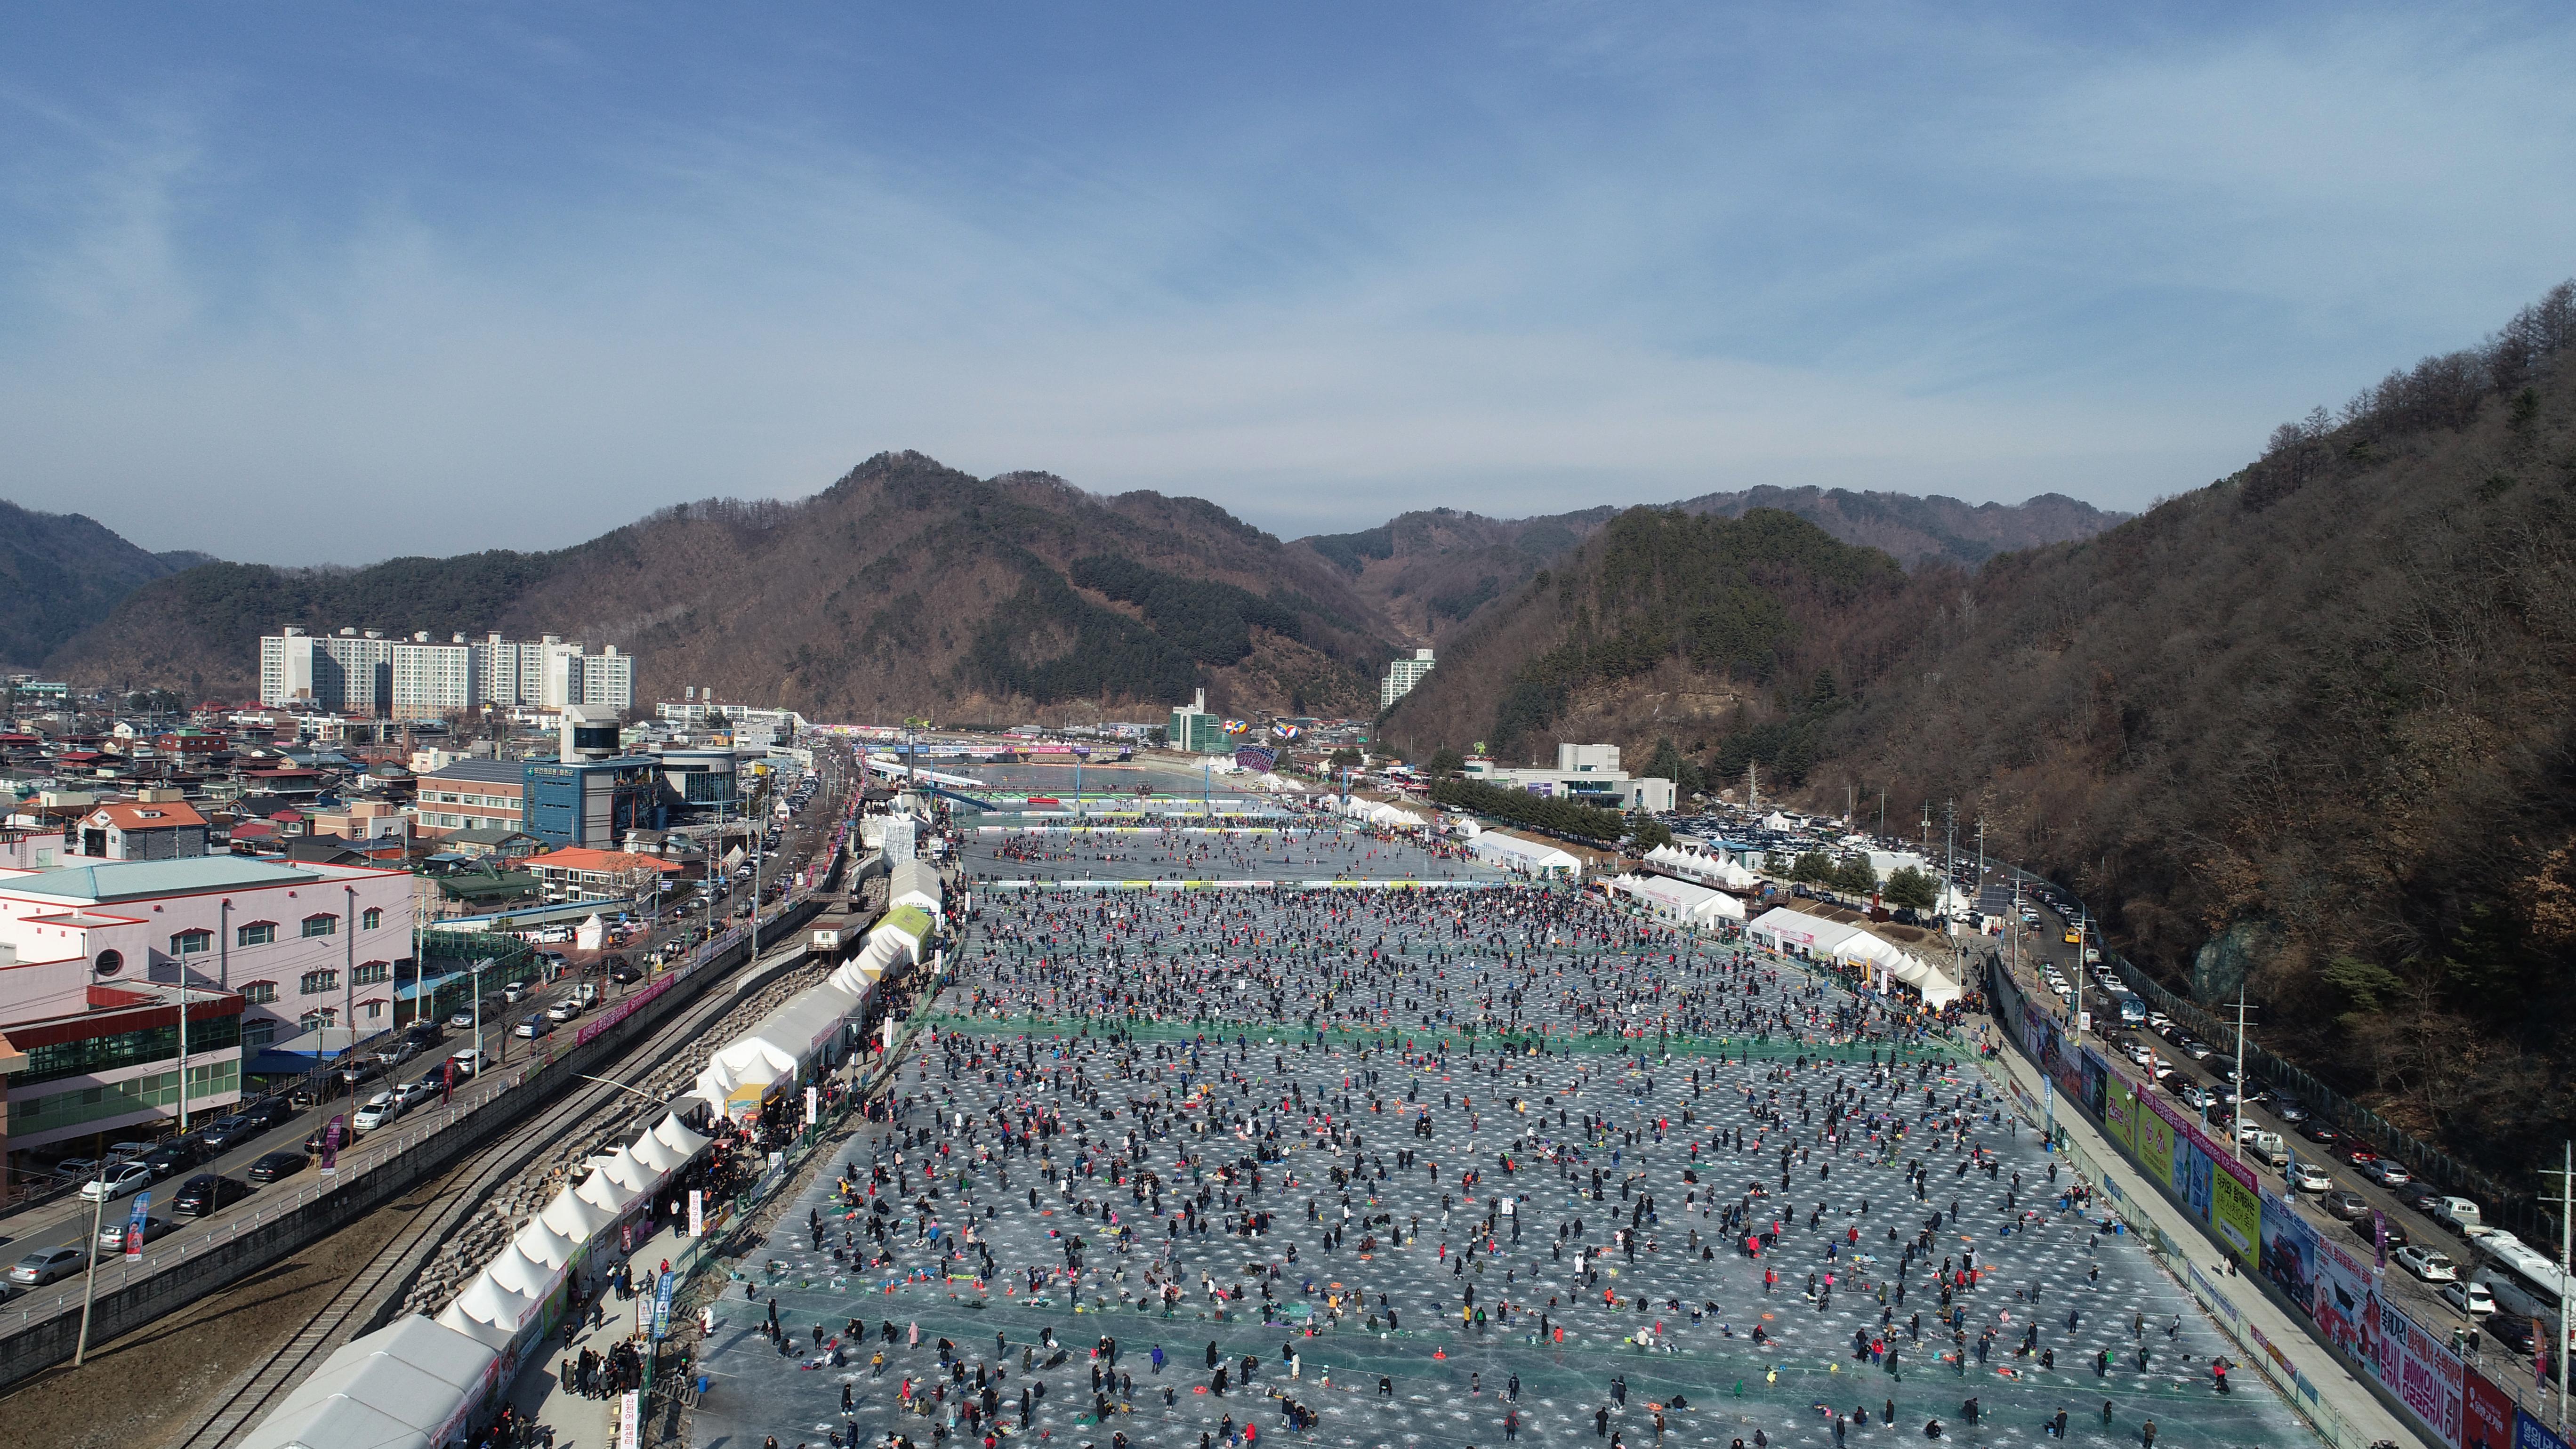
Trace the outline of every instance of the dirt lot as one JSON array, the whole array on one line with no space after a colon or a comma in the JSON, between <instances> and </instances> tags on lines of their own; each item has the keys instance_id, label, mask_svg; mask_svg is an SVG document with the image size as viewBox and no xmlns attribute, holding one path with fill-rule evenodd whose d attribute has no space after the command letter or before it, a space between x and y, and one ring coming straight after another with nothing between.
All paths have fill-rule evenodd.
<instances>
[{"instance_id":1,"label":"dirt lot","mask_svg":"<svg viewBox=\"0 0 2576 1449\"><path fill-rule=\"evenodd\" d=\"M0 1398L0 1416L17 1442L75 1449L135 1449L174 1442L214 1394L285 1345L302 1325L437 1193L446 1180L427 1182L351 1226L176 1314L93 1350L81 1370L57 1369Z\"/></svg>"}]
</instances>

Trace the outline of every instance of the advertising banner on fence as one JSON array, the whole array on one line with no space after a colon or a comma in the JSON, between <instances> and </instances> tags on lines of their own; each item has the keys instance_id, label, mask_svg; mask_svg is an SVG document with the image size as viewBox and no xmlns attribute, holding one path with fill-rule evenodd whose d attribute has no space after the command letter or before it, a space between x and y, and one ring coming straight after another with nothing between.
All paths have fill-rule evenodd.
<instances>
[{"instance_id":1,"label":"advertising banner on fence","mask_svg":"<svg viewBox=\"0 0 2576 1449\"><path fill-rule=\"evenodd\" d=\"M2447 1344L2392 1305L2383 1303L2380 1313L2381 1330L2377 1366L2382 1383L2413 1413L2436 1431L2441 1443L2459 1444L2465 1363Z\"/></svg>"},{"instance_id":2,"label":"advertising banner on fence","mask_svg":"<svg viewBox=\"0 0 2576 1449\"><path fill-rule=\"evenodd\" d=\"M2463 1415L2459 1442L2460 1449L2513 1449L2516 1406L2511 1396L2491 1380L2473 1368L2465 1371L2463 1386Z\"/></svg>"},{"instance_id":3,"label":"advertising banner on fence","mask_svg":"<svg viewBox=\"0 0 2576 1449\"><path fill-rule=\"evenodd\" d=\"M2140 1110L2135 1090L2129 1080L2115 1073L2106 1078L2104 1124L2106 1134L2122 1153L2135 1156L2138 1150L2136 1125Z\"/></svg>"},{"instance_id":4,"label":"advertising banner on fence","mask_svg":"<svg viewBox=\"0 0 2576 1449\"><path fill-rule=\"evenodd\" d=\"M2179 1125L2174 1146L2171 1186L2177 1198L2184 1202L2195 1219L2205 1224L2211 1220L2211 1163L2208 1140L2188 1121Z\"/></svg>"},{"instance_id":5,"label":"advertising banner on fence","mask_svg":"<svg viewBox=\"0 0 2576 1449\"><path fill-rule=\"evenodd\" d=\"M2527 1411L2517 1408L2515 1412L2515 1449L2571 1449L2567 1442L2541 1421L2531 1416Z\"/></svg>"},{"instance_id":6,"label":"advertising banner on fence","mask_svg":"<svg viewBox=\"0 0 2576 1449\"><path fill-rule=\"evenodd\" d=\"M2137 1093L2138 1104L2141 1109L2137 1124L2136 1155L2152 1182L2169 1188L2173 1180L2173 1163L2179 1120L2149 1087Z\"/></svg>"},{"instance_id":7,"label":"advertising banner on fence","mask_svg":"<svg viewBox=\"0 0 2576 1449\"><path fill-rule=\"evenodd\" d=\"M2251 1169L2231 1158L2215 1161L2210 1225L2248 1272L2258 1268L2259 1245L2264 1235L2264 1216L2260 1186Z\"/></svg>"},{"instance_id":8,"label":"advertising banner on fence","mask_svg":"<svg viewBox=\"0 0 2576 1449\"><path fill-rule=\"evenodd\" d=\"M2311 1312L2315 1297L2316 1268L2315 1263L2319 1241L2313 1225L2296 1214L2286 1196L2267 1191L2263 1194L2261 1209L2262 1246L2260 1271L2293 1303Z\"/></svg>"},{"instance_id":9,"label":"advertising banner on fence","mask_svg":"<svg viewBox=\"0 0 2576 1449\"><path fill-rule=\"evenodd\" d=\"M2319 1238L2312 1259L2315 1279L2310 1313L2321 1336L2335 1349L2368 1366L2378 1363L2379 1326L2377 1290L2371 1265L2346 1252L2338 1244Z\"/></svg>"}]
</instances>

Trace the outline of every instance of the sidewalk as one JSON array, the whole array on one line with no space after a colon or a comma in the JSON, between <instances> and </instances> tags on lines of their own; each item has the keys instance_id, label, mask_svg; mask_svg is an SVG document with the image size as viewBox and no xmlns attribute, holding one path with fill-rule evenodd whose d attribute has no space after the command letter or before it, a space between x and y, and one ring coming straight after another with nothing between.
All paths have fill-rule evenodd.
<instances>
[{"instance_id":1,"label":"sidewalk","mask_svg":"<svg viewBox=\"0 0 2576 1449\"><path fill-rule=\"evenodd\" d=\"M664 1228L622 1260L633 1266L637 1289L634 1299L620 1301L612 1291L604 1303L600 1327L585 1326L568 1346L559 1327L530 1355L504 1398L523 1422L551 1426L555 1449L614 1449L620 1404L617 1395L594 1399L563 1387L559 1365L586 1347L603 1356L638 1333L638 1305L649 1311L660 1264L667 1259L676 1261L687 1240L676 1228ZM605 1284L605 1275L621 1261L612 1250L584 1269L580 1277L585 1286Z\"/></svg>"},{"instance_id":2,"label":"sidewalk","mask_svg":"<svg viewBox=\"0 0 2576 1449\"><path fill-rule=\"evenodd\" d=\"M2078 1170L2105 1189L2097 1204L2137 1227L2142 1219L2156 1231L2143 1236L2241 1350L2242 1362L2258 1371L2333 1446L2356 1449L2382 1441L2442 1449L2392 1411L2309 1334L2307 1326L2276 1305L2254 1282L2236 1274L2231 1260L2188 1217L2129 1164L2078 1109L2055 1112L2055 1125L2068 1139ZM2044 1081L2036 1067L2007 1045L1994 1059L2028 1097L2013 1104L2034 1121L2041 1120ZM2259 1333L2261 1342L2248 1342L2248 1327Z\"/></svg>"}]
</instances>

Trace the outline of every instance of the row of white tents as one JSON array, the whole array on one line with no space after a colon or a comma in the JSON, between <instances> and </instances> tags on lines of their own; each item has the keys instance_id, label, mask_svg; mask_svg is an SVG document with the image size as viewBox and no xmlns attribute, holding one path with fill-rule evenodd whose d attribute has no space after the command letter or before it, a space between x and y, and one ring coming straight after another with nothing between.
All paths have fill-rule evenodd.
<instances>
[{"instance_id":1,"label":"row of white tents","mask_svg":"<svg viewBox=\"0 0 2576 1449\"><path fill-rule=\"evenodd\" d=\"M1415 812L1390 803L1370 801L1354 796L1335 799L1327 808L1340 815L1372 825L1406 829L1420 829L1428 823L1425 817Z\"/></svg>"},{"instance_id":2,"label":"row of white tents","mask_svg":"<svg viewBox=\"0 0 2576 1449\"><path fill-rule=\"evenodd\" d=\"M537 1352L571 1301L578 1276L595 1256L614 1258L620 1225L648 1212L658 1195L710 1142L685 1123L686 1105L635 1137L589 1159L582 1180L561 1190L435 1318L413 1315L353 1341L332 1356L244 1441L245 1449L440 1449L459 1441L495 1395L506 1391L525 1357ZM936 871L894 866L895 902L858 950L821 983L790 999L745 1034L714 1052L690 1091L716 1114L745 1120L810 1066L831 1064L883 975L924 958L943 907Z\"/></svg>"},{"instance_id":3,"label":"row of white tents","mask_svg":"<svg viewBox=\"0 0 2576 1449\"><path fill-rule=\"evenodd\" d=\"M1469 849L1480 860L1524 876L1541 879L1556 875L1580 877L1582 860L1570 852L1546 843L1493 830L1481 830L1468 841Z\"/></svg>"},{"instance_id":4,"label":"row of white tents","mask_svg":"<svg viewBox=\"0 0 2576 1449\"><path fill-rule=\"evenodd\" d=\"M1656 916L1677 925L1696 928L1712 928L1724 922L1741 922L1747 918L1747 908L1738 897L1684 880L1655 876L1620 875L1604 883L1610 891L1633 899Z\"/></svg>"},{"instance_id":5,"label":"row of white tents","mask_svg":"<svg viewBox=\"0 0 2576 1449\"><path fill-rule=\"evenodd\" d=\"M1691 849L1676 843L1651 848L1644 857L1648 864L1689 881L1729 890L1750 890L1759 887L1762 879L1758 873L1723 855Z\"/></svg>"},{"instance_id":6,"label":"row of white tents","mask_svg":"<svg viewBox=\"0 0 2576 1449\"><path fill-rule=\"evenodd\" d=\"M1749 922L1746 933L1772 949L1853 965L1863 973L1864 982L1881 987L1891 982L1913 989L1930 1007L1943 1007L1961 998L1961 986L1925 961L1860 926L1815 916L1785 908L1774 908Z\"/></svg>"}]
</instances>

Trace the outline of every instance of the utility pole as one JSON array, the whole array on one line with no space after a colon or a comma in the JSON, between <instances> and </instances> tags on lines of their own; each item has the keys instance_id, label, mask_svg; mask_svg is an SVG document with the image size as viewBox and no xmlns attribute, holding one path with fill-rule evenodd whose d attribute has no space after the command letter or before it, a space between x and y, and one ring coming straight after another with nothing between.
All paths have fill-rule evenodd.
<instances>
[{"instance_id":1,"label":"utility pole","mask_svg":"<svg viewBox=\"0 0 2576 1449\"><path fill-rule=\"evenodd\" d=\"M2242 1131L2243 1112L2247 1104L2247 1086L2244 1069L2244 1061L2248 1006L2241 981L2240 998L2238 1003L2235 1060L2236 1121L2230 1126L2231 1154L2238 1164L2242 1165Z\"/></svg>"},{"instance_id":2,"label":"utility pole","mask_svg":"<svg viewBox=\"0 0 2576 1449\"><path fill-rule=\"evenodd\" d=\"M1747 777L1747 789L1748 811L1758 816L1759 812L1758 801L1758 768L1754 762L1748 760L1746 769Z\"/></svg>"}]
</instances>

